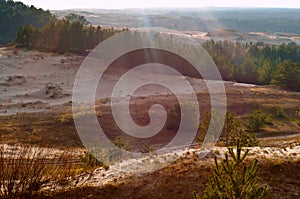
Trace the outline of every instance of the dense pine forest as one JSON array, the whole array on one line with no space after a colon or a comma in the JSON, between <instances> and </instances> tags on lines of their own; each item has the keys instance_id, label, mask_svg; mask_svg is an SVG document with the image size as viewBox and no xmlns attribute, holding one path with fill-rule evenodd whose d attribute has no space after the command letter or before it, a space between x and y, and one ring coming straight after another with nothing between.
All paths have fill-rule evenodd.
<instances>
[{"instance_id":1,"label":"dense pine forest","mask_svg":"<svg viewBox=\"0 0 300 199\"><path fill-rule=\"evenodd\" d=\"M251 44L247 44L235 43L231 41L220 41L216 42L212 40L204 43L203 46L208 52L214 60L219 69L224 80L230 80L245 83L249 83L261 85L275 84L284 88L296 91L300 91L300 46L296 45L295 43L283 44L279 46L272 46L261 43Z\"/></svg>"},{"instance_id":2,"label":"dense pine forest","mask_svg":"<svg viewBox=\"0 0 300 199\"><path fill-rule=\"evenodd\" d=\"M82 16L72 14L60 19L56 18L52 19L49 23L44 26L40 28L36 28L31 25L27 25L21 26L19 30L16 34L15 41L16 46L20 47L24 47L41 51L63 53L69 52L78 54L85 55L97 45L104 40L115 34L125 30L125 29L116 30L113 28L102 28L99 26L95 27L89 24Z\"/></svg>"},{"instance_id":3,"label":"dense pine forest","mask_svg":"<svg viewBox=\"0 0 300 199\"><path fill-rule=\"evenodd\" d=\"M11 0L6 1L4 0L0 0L0 33L1 31L0 38L0 45L5 45L13 42L14 37L20 26L30 24L34 27L39 28L50 22L54 16L49 11L45 11L41 9L38 9L33 6L27 6L20 2L15 2Z\"/></svg>"}]
</instances>

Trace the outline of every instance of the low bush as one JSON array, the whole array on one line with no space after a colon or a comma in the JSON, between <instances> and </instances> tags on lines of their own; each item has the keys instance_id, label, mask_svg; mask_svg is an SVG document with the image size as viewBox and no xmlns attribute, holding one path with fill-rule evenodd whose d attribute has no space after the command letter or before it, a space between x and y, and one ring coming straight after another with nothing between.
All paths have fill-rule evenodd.
<instances>
[{"instance_id":1,"label":"low bush","mask_svg":"<svg viewBox=\"0 0 300 199\"><path fill-rule=\"evenodd\" d=\"M235 114L227 111L225 120L224 125L221 136L219 140L223 142L226 146L233 146L236 144L237 140L240 140L240 145L244 147L249 147L256 146L258 145L258 141L256 138L255 134L250 132L246 132L241 122L238 118L236 118ZM210 113L206 113L203 120L200 123L198 135L197 139L199 140L197 141L202 141L204 138L207 132L209 125L210 125L211 115Z\"/></svg>"},{"instance_id":2,"label":"low bush","mask_svg":"<svg viewBox=\"0 0 300 199\"><path fill-rule=\"evenodd\" d=\"M287 113L280 107L276 107L276 113L277 117L283 119L288 117Z\"/></svg>"},{"instance_id":3,"label":"low bush","mask_svg":"<svg viewBox=\"0 0 300 199\"><path fill-rule=\"evenodd\" d=\"M189 126L194 127L197 122L198 122L197 115L198 108L196 104L190 103L181 103L183 104L176 103L175 105L168 110L168 115L166 123L166 128L172 130L178 130L179 127L181 122L183 121L185 127ZM181 116L181 112L185 113L186 115Z\"/></svg>"},{"instance_id":4,"label":"low bush","mask_svg":"<svg viewBox=\"0 0 300 199\"><path fill-rule=\"evenodd\" d=\"M92 155L91 153L86 151L81 157L80 155L80 158L83 164L83 168L88 170L93 169L98 167L102 167L106 169L106 170L110 168L102 162L97 158Z\"/></svg>"},{"instance_id":5,"label":"low bush","mask_svg":"<svg viewBox=\"0 0 300 199\"><path fill-rule=\"evenodd\" d=\"M124 151L130 151L131 149L131 147L129 143L121 136L116 136L113 142L114 146L111 148L109 148L107 154L104 154L107 156L106 158L108 162L111 162L118 161L125 157L126 153L125 155Z\"/></svg>"},{"instance_id":6,"label":"low bush","mask_svg":"<svg viewBox=\"0 0 300 199\"><path fill-rule=\"evenodd\" d=\"M140 151L142 153L151 153L155 151L155 148L152 147L151 144L148 143L144 145L143 146Z\"/></svg>"},{"instance_id":7,"label":"low bush","mask_svg":"<svg viewBox=\"0 0 300 199\"><path fill-rule=\"evenodd\" d=\"M259 132L265 125L269 125L273 124L273 122L272 115L270 114L265 113L260 109L258 110L256 110L249 114L248 113L247 119L245 125L250 132Z\"/></svg>"}]
</instances>

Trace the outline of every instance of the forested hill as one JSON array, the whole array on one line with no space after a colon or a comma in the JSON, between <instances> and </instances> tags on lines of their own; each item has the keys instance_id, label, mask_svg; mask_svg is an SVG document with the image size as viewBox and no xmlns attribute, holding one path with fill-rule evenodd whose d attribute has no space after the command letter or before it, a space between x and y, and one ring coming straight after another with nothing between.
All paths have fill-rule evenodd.
<instances>
[{"instance_id":1,"label":"forested hill","mask_svg":"<svg viewBox=\"0 0 300 199\"><path fill-rule=\"evenodd\" d=\"M11 0L0 0L0 45L6 45L4 44L12 43L16 33L21 26L30 24L37 28L41 27L46 24L52 19L52 15L49 11L45 11L41 9L38 9L33 6L27 6L20 2L15 2Z\"/></svg>"}]
</instances>

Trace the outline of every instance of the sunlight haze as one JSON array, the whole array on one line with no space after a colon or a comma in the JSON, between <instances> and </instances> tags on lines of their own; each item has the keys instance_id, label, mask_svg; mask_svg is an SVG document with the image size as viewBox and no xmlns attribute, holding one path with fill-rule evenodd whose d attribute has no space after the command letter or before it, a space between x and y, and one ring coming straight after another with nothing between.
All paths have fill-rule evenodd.
<instances>
[{"instance_id":1,"label":"sunlight haze","mask_svg":"<svg viewBox=\"0 0 300 199\"><path fill-rule=\"evenodd\" d=\"M275 8L300 8L300 2L293 0L280 1L268 0L263 1L259 0L245 1L219 0L212 0L208 1L198 0L153 0L149 1L133 0L126 0L128 1L120 0L109 1L89 0L85 1L79 0L74 0L70 1L64 0L22 0L22 2L28 5L34 5L35 7L52 10L57 10L77 8L91 8L114 9L137 8L146 8L169 7L176 7L180 8L189 7L193 8L198 7L261 7L268 8L266 7Z\"/></svg>"}]
</instances>

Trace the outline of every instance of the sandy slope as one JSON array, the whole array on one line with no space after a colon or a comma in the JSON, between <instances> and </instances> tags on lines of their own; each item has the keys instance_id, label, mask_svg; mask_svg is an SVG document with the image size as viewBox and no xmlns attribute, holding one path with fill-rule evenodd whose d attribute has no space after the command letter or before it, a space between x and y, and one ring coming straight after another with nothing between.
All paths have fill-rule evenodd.
<instances>
[{"instance_id":1,"label":"sandy slope","mask_svg":"<svg viewBox=\"0 0 300 199\"><path fill-rule=\"evenodd\" d=\"M83 58L74 55L70 56L49 54L32 51L18 50L14 51L9 49L1 48L0 51L0 104L1 102L0 114L9 114L7 115L23 112L31 112L44 110L56 104L61 104L71 100L71 95L72 87L77 70Z\"/></svg>"},{"instance_id":2,"label":"sandy slope","mask_svg":"<svg viewBox=\"0 0 300 199\"><path fill-rule=\"evenodd\" d=\"M43 112L47 110L58 110L53 108L70 102L72 98L72 91L75 78L78 70L84 58L76 55L62 55L17 49L0 48L0 115L13 115L18 113ZM256 108L263 107L267 108L279 106L283 108L292 109L297 109L300 105L300 93L291 92L268 86L260 86L245 84L241 84L230 82L224 82L227 98L228 110L233 111L242 117L250 111ZM146 96L147 100L141 98L136 104L142 103L140 107L146 109L148 102L155 98L162 102L169 100L170 91L156 85L144 87L133 94L135 97ZM115 75L116 71L112 71L104 77L105 81L101 82L97 89L96 96L97 99L106 99L111 97L112 86L119 80ZM208 93L204 80L187 77L188 81L190 82L197 94L200 101L200 107L207 108L209 105L209 98L205 97ZM187 95L189 94L185 86L178 83L182 77L174 76L168 76L161 74L146 74L141 74L140 79L146 79L152 76L158 79L165 79L175 85L179 95ZM96 74L80 76L88 81L93 82L97 76ZM123 97L128 95L127 92L117 93L117 97ZM87 94L88 90L84 88L79 93L83 96ZM133 84L136 80L128 79L128 85ZM219 93L218 89L212 92ZM294 127L299 130L296 126ZM213 83L218 84L218 82Z\"/></svg>"},{"instance_id":3,"label":"sandy slope","mask_svg":"<svg viewBox=\"0 0 300 199\"><path fill-rule=\"evenodd\" d=\"M60 105L71 101L73 85L77 71L85 58L73 55L64 55L50 54L33 51L27 51L19 49L15 51L10 49L0 48L0 115L8 115L25 112L32 112L43 111L50 108L55 105ZM105 75L105 80L99 87L96 95L98 99L106 98L111 96L111 86L119 80L113 74ZM155 86L151 86L142 89L135 93L136 96L163 95L171 93L166 90ZM177 90L179 94L187 94L187 90L183 85L177 84L180 77L161 75L154 74L155 78L168 79L172 84L177 86ZM201 80L189 78L197 92L201 92L206 91L205 83ZM89 76L84 74L80 78L84 78L88 81L98 78L94 74ZM82 96L87 95L88 89L83 89L80 93ZM116 96L124 97L128 93L120 92ZM133 84L135 80L129 80L127 84ZM142 72L140 78L146 78ZM148 74L148 78L152 74Z\"/></svg>"}]
</instances>

